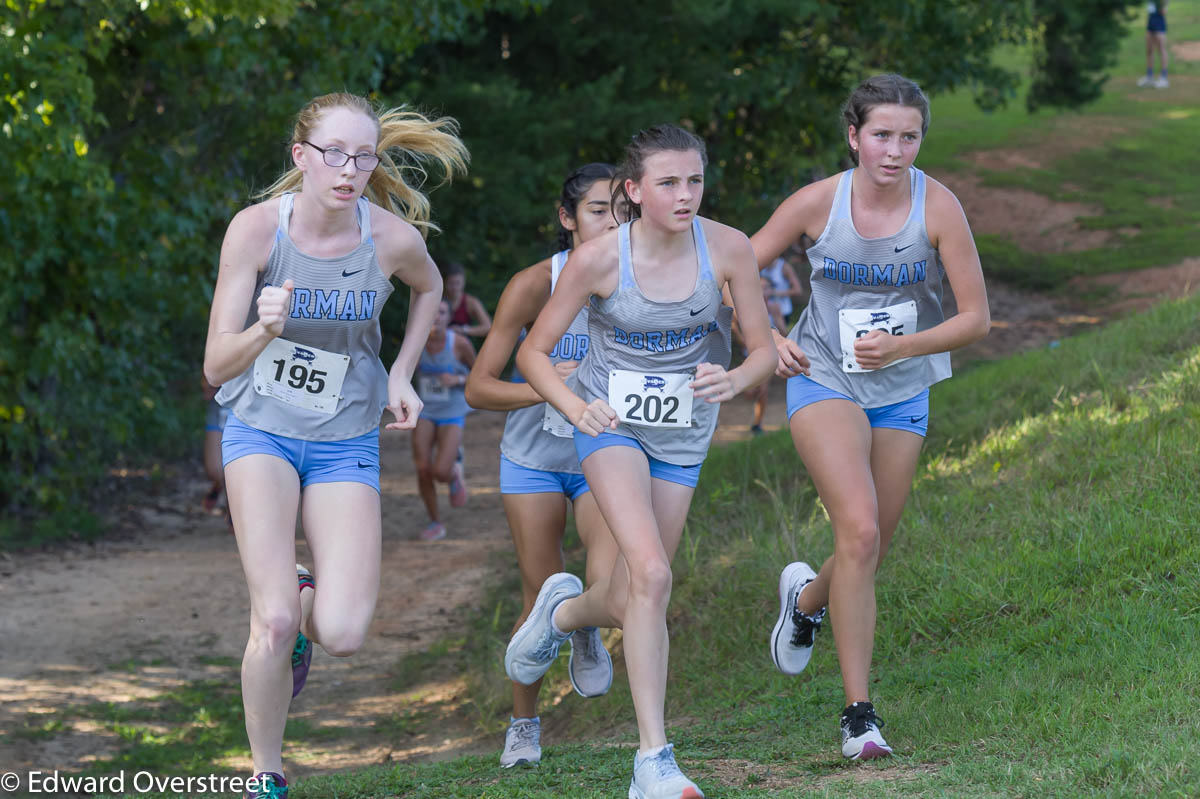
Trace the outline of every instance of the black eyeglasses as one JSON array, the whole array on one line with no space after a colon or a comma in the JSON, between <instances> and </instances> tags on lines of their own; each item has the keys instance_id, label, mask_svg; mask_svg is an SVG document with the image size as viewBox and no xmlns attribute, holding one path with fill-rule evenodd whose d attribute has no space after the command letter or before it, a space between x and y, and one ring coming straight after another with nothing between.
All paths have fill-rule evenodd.
<instances>
[{"instance_id":1,"label":"black eyeglasses","mask_svg":"<svg viewBox=\"0 0 1200 799\"><path fill-rule=\"evenodd\" d=\"M350 155L335 147L325 148L320 147L304 139L301 143L309 146L322 153L324 163L331 167L343 167L349 160L354 160L356 168L361 171L372 172L379 164L381 159L378 155L370 153L360 153L356 155Z\"/></svg>"}]
</instances>

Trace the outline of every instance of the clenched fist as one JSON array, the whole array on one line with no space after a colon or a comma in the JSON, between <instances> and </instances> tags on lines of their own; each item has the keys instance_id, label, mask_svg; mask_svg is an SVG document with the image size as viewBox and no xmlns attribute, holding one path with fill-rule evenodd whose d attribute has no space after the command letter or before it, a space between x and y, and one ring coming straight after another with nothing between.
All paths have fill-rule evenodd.
<instances>
[{"instance_id":1,"label":"clenched fist","mask_svg":"<svg viewBox=\"0 0 1200 799\"><path fill-rule=\"evenodd\" d=\"M260 322L266 331L275 338L282 334L286 321L291 309L291 302L294 285L292 279L286 279L282 287L264 286L257 300L257 311Z\"/></svg>"}]
</instances>

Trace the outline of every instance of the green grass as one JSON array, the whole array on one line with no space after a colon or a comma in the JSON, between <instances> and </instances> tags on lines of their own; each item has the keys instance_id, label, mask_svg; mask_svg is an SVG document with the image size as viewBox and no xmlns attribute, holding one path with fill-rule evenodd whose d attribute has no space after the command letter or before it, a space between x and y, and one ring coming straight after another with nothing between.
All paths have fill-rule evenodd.
<instances>
[{"instance_id":1,"label":"green grass","mask_svg":"<svg viewBox=\"0 0 1200 799\"><path fill-rule=\"evenodd\" d=\"M1192 177L1200 172L1200 151L1194 145L1200 136L1200 65L1175 58L1170 63L1173 87L1164 92L1135 88L1134 82L1144 71L1144 19L1139 15L1123 45L1102 99L1080 111L1027 113L1020 101L988 114L977 108L966 90L933 98L932 129L919 157L919 166L936 172L970 170L980 174L985 185L1031 190L1056 201L1080 203L1099 209L1100 214L1079 219L1081 228L1111 232L1104 246L1079 252L1033 253L1022 248L1021 241L995 236L978 236L978 244L987 276L1034 290L1060 289L1073 277L1170 265L1200 253L1200 185ZM1036 167L972 168L969 156L988 149L1019 153L1063 153ZM1200 8L1181 5L1170 10L1171 42L1200 39ZM1028 61L1028 54L1014 49L999 56L1008 63Z\"/></svg>"},{"instance_id":2,"label":"green grass","mask_svg":"<svg viewBox=\"0 0 1200 799\"><path fill-rule=\"evenodd\" d=\"M1200 505L1200 300L1169 304L1050 349L979 367L933 389L933 425L908 511L878 582L880 615L872 690L899 756L884 764L845 764L835 750L841 684L830 636L823 633L810 668L799 678L784 678L771 668L765 642L777 608L774 586L780 564L798 555L818 563L831 549L828 525L785 433L713 451L706 465L680 553L671 610L672 660L668 703L669 729L686 770L716 795L759 796L1196 796L1200 791L1200 744L1195 733L1194 707L1200 698L1200 542L1193 532ZM571 697L546 717L567 718L568 731L549 738L540 768L500 774L492 755L304 780L295 796L527 797L620 795L627 783L635 736L627 684L619 678L610 696L590 703ZM475 633L502 646L504 627L482 618Z\"/></svg>"}]
</instances>

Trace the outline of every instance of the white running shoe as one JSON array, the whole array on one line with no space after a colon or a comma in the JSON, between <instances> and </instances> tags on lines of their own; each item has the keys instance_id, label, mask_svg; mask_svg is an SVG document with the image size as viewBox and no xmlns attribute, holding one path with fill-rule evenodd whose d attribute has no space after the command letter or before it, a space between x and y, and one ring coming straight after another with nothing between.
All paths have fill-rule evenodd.
<instances>
[{"instance_id":1,"label":"white running shoe","mask_svg":"<svg viewBox=\"0 0 1200 799\"><path fill-rule=\"evenodd\" d=\"M635 755L634 774L628 793L628 799L703 799L704 795L697 785L682 773L675 761L672 744L667 744L656 754L645 758L639 754Z\"/></svg>"},{"instance_id":2,"label":"white running shoe","mask_svg":"<svg viewBox=\"0 0 1200 799\"><path fill-rule=\"evenodd\" d=\"M1155 78L1152 85L1156 89L1164 89L1169 88L1169 81L1166 76L1160 75L1159 77Z\"/></svg>"},{"instance_id":3,"label":"white running shoe","mask_svg":"<svg viewBox=\"0 0 1200 799\"><path fill-rule=\"evenodd\" d=\"M878 730L884 723L876 714L871 702L855 702L844 709L841 716L842 746L842 756L851 759L871 759L890 756L893 752Z\"/></svg>"},{"instance_id":4,"label":"white running shoe","mask_svg":"<svg viewBox=\"0 0 1200 799\"><path fill-rule=\"evenodd\" d=\"M543 676L558 655L559 647L570 635L556 633L551 622L552 616L559 603L568 598L580 595L583 589L582 582L575 576L565 572L552 575L543 584L529 616L513 636L506 650L505 667L508 677L515 682L525 685L531 685Z\"/></svg>"},{"instance_id":5,"label":"white running shoe","mask_svg":"<svg viewBox=\"0 0 1200 799\"><path fill-rule=\"evenodd\" d=\"M517 765L533 766L539 763L541 755L540 738L540 718L511 718L505 736L505 746L500 758L501 768L510 768Z\"/></svg>"},{"instance_id":6,"label":"white running shoe","mask_svg":"<svg viewBox=\"0 0 1200 799\"><path fill-rule=\"evenodd\" d=\"M568 672L572 686L579 695L586 698L598 697L607 693L611 686L613 675L612 658L604 646L599 630L595 627L586 627L575 631L570 637L571 651L568 666Z\"/></svg>"},{"instance_id":7,"label":"white running shoe","mask_svg":"<svg viewBox=\"0 0 1200 799\"><path fill-rule=\"evenodd\" d=\"M1148 75L1144 75L1139 78L1136 85L1143 88L1153 86L1155 81L1154 77Z\"/></svg>"},{"instance_id":8,"label":"white running shoe","mask_svg":"<svg viewBox=\"0 0 1200 799\"><path fill-rule=\"evenodd\" d=\"M812 616L797 610L797 600L803 589L818 576L806 562L792 562L782 571L779 582L780 613L771 635L770 643L772 660L781 672L791 675L801 674L810 661L816 632L820 629L826 613L825 607Z\"/></svg>"}]
</instances>

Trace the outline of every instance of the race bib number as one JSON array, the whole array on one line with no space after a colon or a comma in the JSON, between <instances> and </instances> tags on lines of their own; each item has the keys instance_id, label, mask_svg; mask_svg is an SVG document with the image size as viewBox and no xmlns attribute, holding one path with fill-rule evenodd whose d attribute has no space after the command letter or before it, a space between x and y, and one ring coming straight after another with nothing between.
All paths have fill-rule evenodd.
<instances>
[{"instance_id":1,"label":"race bib number","mask_svg":"<svg viewBox=\"0 0 1200 799\"><path fill-rule=\"evenodd\" d=\"M544 406L543 430L557 437L564 438L573 438L575 427L555 408L548 402Z\"/></svg>"},{"instance_id":2,"label":"race bib number","mask_svg":"<svg viewBox=\"0 0 1200 799\"><path fill-rule=\"evenodd\" d=\"M608 402L616 413L620 421L627 424L654 427L690 427L692 422L693 390L688 386L694 375L687 373L646 373L612 369L609 374Z\"/></svg>"},{"instance_id":3,"label":"race bib number","mask_svg":"<svg viewBox=\"0 0 1200 799\"><path fill-rule=\"evenodd\" d=\"M449 399L450 393L450 388L442 384L440 374L418 374L418 392L421 398L425 401L431 400L442 401Z\"/></svg>"},{"instance_id":4,"label":"race bib number","mask_svg":"<svg viewBox=\"0 0 1200 799\"><path fill-rule=\"evenodd\" d=\"M273 339L256 359L254 365L254 386L257 393L274 398L294 406L330 415L334 413L341 398L341 390L350 360L349 356L298 344L278 337Z\"/></svg>"},{"instance_id":5,"label":"race bib number","mask_svg":"<svg viewBox=\"0 0 1200 799\"><path fill-rule=\"evenodd\" d=\"M910 335L916 332L917 326L916 302L910 301L885 308L867 309L843 309L839 311L839 329L843 371L849 373L862 373L874 370L864 368L858 365L854 358L854 341L878 328L892 335ZM885 368L907 360L903 358L888 364Z\"/></svg>"}]
</instances>

